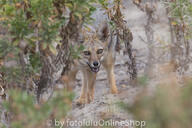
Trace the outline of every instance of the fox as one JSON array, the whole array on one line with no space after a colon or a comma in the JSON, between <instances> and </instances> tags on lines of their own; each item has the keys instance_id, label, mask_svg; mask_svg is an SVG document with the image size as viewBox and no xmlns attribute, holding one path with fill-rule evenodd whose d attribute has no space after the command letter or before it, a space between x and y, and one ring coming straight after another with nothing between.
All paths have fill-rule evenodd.
<instances>
[{"instance_id":1,"label":"fox","mask_svg":"<svg viewBox=\"0 0 192 128\"><path fill-rule=\"evenodd\" d=\"M94 95L95 83L97 74L99 71L101 66L103 66L107 73L108 81L110 88L110 92L113 94L117 94L118 90L116 86L115 74L114 73L115 53L115 42L113 38L113 34L109 34L109 28L107 24L104 24L102 28L99 33L93 34L94 33L88 34L85 35L89 35L83 42L84 49L80 54L81 57L77 59L74 59L72 65L71 64L71 69L67 74L67 76L65 75L62 76L62 79L67 83L67 87L72 87L74 86L74 82L76 78L77 71L81 71L83 75L82 83L81 92L79 99L77 99L76 103L80 105L83 104L89 103L94 100Z\"/></svg>"},{"instance_id":2,"label":"fox","mask_svg":"<svg viewBox=\"0 0 192 128\"><path fill-rule=\"evenodd\" d=\"M118 90L116 84L115 76L114 71L115 58L116 54L117 38L118 38L114 30L113 32L110 28L109 22L108 22L103 14L105 13L97 10L93 18L96 19L95 24L89 28L92 28L88 30L86 29L82 29L82 33L81 31L80 36L81 37L79 40L80 44L83 44L84 48L80 54L80 58L74 59L71 65L71 69L67 73L62 75L62 81L67 84L67 87L73 87L76 77L77 71L81 71L83 75L82 82L80 97L76 100L76 103L80 105L83 104L91 103L94 99L96 77L98 73L100 70L101 66L103 66L107 73L108 85L109 83L110 88L110 92L113 94L117 94Z\"/></svg>"}]
</instances>

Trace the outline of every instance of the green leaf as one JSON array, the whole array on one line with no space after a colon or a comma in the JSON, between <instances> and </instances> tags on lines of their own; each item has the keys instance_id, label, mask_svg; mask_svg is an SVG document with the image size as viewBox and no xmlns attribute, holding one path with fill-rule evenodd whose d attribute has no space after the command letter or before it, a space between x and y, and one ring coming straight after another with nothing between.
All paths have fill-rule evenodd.
<instances>
[{"instance_id":1,"label":"green leaf","mask_svg":"<svg viewBox=\"0 0 192 128\"><path fill-rule=\"evenodd\" d=\"M55 55L57 54L57 51L55 47L51 44L48 45L51 52Z\"/></svg>"},{"instance_id":2,"label":"green leaf","mask_svg":"<svg viewBox=\"0 0 192 128\"><path fill-rule=\"evenodd\" d=\"M43 43L42 46L43 50L45 50L46 49L48 44L47 43Z\"/></svg>"},{"instance_id":3,"label":"green leaf","mask_svg":"<svg viewBox=\"0 0 192 128\"><path fill-rule=\"evenodd\" d=\"M79 46L78 51L83 51L85 49L84 45L80 45L80 48Z\"/></svg>"},{"instance_id":4,"label":"green leaf","mask_svg":"<svg viewBox=\"0 0 192 128\"><path fill-rule=\"evenodd\" d=\"M16 39L13 43L14 46L18 46L18 45L20 41L19 39Z\"/></svg>"},{"instance_id":5,"label":"green leaf","mask_svg":"<svg viewBox=\"0 0 192 128\"><path fill-rule=\"evenodd\" d=\"M81 21L82 17L82 14L78 12L75 12L74 15L77 16Z\"/></svg>"}]
</instances>

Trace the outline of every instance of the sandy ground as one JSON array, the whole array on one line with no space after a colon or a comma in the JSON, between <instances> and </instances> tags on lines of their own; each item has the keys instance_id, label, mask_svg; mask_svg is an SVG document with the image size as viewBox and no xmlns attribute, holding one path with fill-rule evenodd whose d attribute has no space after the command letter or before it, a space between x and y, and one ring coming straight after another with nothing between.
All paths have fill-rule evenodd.
<instances>
[{"instance_id":1,"label":"sandy ground","mask_svg":"<svg viewBox=\"0 0 192 128\"><path fill-rule=\"evenodd\" d=\"M102 69L98 72L95 88L95 97L94 101L89 104L82 106L78 106L74 105L71 111L69 112L68 117L72 120L80 120L78 121L87 120L93 120L95 121L101 119L111 119L119 121L126 120L133 120L131 113L126 112L118 107L117 102L122 101L128 104L133 103L136 95L142 88L141 86L131 85L130 86L129 77L127 73L127 68L125 65L126 59L127 61L127 56L124 56L122 52L116 54L117 56L115 66L116 83L119 91L119 94L114 95L109 93L109 85L108 87L106 72ZM141 60L142 62L146 62L147 52L148 54L147 46L140 38L146 39L144 28L144 26L146 23L146 17L145 13L140 11L136 6L132 4L132 2L124 0L123 5L125 8L121 11L123 11L124 17L133 34L134 40L133 38L132 44L136 52L137 57L138 56L137 61ZM162 8L161 4L158 4L157 9L157 14L160 19L153 25L155 37L155 43L158 43L158 38L162 39L166 42L170 42L169 35L169 26L167 25L167 21L164 10ZM76 98L78 98L80 94L81 84L81 74L78 74L77 83L75 90ZM138 68L140 77L143 73L145 65L139 62ZM127 127L131 128L132 126Z\"/></svg>"}]
</instances>

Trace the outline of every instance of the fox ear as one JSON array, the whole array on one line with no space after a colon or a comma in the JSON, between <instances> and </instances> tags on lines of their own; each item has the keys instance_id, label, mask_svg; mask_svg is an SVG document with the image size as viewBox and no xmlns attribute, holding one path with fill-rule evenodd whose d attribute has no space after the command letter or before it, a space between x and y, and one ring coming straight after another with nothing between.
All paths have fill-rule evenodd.
<instances>
[{"instance_id":1,"label":"fox ear","mask_svg":"<svg viewBox=\"0 0 192 128\"><path fill-rule=\"evenodd\" d=\"M99 34L99 39L102 41L106 41L109 37L109 27L107 23L103 23L105 24L102 24L101 29L99 31L98 36Z\"/></svg>"}]
</instances>

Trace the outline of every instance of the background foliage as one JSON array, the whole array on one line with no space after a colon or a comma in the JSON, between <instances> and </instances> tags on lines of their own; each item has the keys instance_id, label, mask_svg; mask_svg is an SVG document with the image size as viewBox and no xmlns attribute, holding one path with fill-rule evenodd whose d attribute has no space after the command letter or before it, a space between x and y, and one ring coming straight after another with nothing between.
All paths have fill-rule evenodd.
<instances>
[{"instance_id":1,"label":"background foliage","mask_svg":"<svg viewBox=\"0 0 192 128\"><path fill-rule=\"evenodd\" d=\"M52 124L50 124L46 123L50 120L59 119L63 120L65 117L67 113L71 108L71 104L74 97L74 94L65 90L61 89L62 90L59 90L55 93L54 94L53 98L47 102L41 105L35 104L34 101L34 97L20 90L9 90L8 95L9 93L9 100L3 103L3 107L12 115L11 118L11 122L10 126L13 128L21 128L25 126L25 127L30 128L39 127L37 128L43 127L47 127Z\"/></svg>"}]
</instances>

